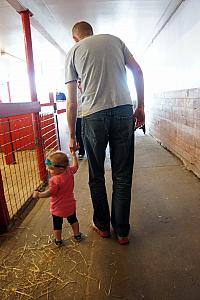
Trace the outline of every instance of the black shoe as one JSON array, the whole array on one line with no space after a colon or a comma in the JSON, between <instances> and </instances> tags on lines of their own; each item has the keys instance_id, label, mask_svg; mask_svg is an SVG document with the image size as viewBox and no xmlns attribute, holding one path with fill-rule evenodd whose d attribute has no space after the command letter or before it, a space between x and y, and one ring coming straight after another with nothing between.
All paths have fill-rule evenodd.
<instances>
[{"instance_id":1,"label":"black shoe","mask_svg":"<svg viewBox=\"0 0 200 300\"><path fill-rule=\"evenodd\" d=\"M55 244L59 247L62 246L63 242L62 240L57 241L56 239L54 240Z\"/></svg>"},{"instance_id":2,"label":"black shoe","mask_svg":"<svg viewBox=\"0 0 200 300\"><path fill-rule=\"evenodd\" d=\"M84 237L83 233L79 233L78 235L74 236L74 239L79 242L84 239Z\"/></svg>"},{"instance_id":3,"label":"black shoe","mask_svg":"<svg viewBox=\"0 0 200 300\"><path fill-rule=\"evenodd\" d=\"M84 158L84 154L79 154L78 157L79 160L82 160Z\"/></svg>"}]
</instances>

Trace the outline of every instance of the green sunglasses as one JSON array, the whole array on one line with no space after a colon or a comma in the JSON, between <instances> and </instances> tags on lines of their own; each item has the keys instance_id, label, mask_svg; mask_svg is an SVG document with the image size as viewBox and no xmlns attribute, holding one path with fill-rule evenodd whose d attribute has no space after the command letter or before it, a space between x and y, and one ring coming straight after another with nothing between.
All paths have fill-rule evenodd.
<instances>
[{"instance_id":1,"label":"green sunglasses","mask_svg":"<svg viewBox=\"0 0 200 300\"><path fill-rule=\"evenodd\" d=\"M53 162L48 159L45 160L45 165L47 166L51 166L59 168L66 168L66 166L58 164L53 163Z\"/></svg>"}]
</instances>

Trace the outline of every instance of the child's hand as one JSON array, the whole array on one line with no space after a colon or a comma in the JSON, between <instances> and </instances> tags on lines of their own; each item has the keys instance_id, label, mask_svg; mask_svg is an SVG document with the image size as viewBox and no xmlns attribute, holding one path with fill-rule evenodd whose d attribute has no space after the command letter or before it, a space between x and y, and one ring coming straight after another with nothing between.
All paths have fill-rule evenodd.
<instances>
[{"instance_id":1,"label":"child's hand","mask_svg":"<svg viewBox=\"0 0 200 300\"><path fill-rule=\"evenodd\" d=\"M72 157L76 157L76 152L73 150L71 150L71 153L70 153Z\"/></svg>"},{"instance_id":2,"label":"child's hand","mask_svg":"<svg viewBox=\"0 0 200 300\"><path fill-rule=\"evenodd\" d=\"M38 199L39 199L39 193L41 192L37 191L34 191L32 197Z\"/></svg>"}]
</instances>

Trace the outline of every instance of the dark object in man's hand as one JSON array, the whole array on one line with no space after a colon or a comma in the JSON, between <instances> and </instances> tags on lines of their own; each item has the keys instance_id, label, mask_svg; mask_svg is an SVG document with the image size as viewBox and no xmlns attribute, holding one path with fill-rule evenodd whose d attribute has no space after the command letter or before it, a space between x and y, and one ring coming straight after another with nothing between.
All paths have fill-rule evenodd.
<instances>
[{"instance_id":1,"label":"dark object in man's hand","mask_svg":"<svg viewBox=\"0 0 200 300\"><path fill-rule=\"evenodd\" d=\"M135 128L135 132L136 130L137 129L142 129L144 134L146 133L145 123L144 125L143 123L143 125L137 128Z\"/></svg>"}]
</instances>

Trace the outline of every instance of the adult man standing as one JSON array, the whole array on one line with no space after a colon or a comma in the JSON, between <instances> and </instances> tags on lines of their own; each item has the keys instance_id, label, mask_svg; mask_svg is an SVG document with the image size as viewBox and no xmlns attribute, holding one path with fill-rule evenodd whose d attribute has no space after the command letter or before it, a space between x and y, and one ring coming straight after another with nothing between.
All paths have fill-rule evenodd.
<instances>
[{"instance_id":1,"label":"adult man standing","mask_svg":"<svg viewBox=\"0 0 200 300\"><path fill-rule=\"evenodd\" d=\"M82 88L83 137L88 160L89 168L89 183L94 212L93 215L94 229L102 237L110 237L110 220L119 244L125 244L129 243L128 235L130 230L129 217L130 211L132 179L134 156L134 125L136 118L136 128L141 126L144 122L144 92L143 75L140 67L124 43L117 37L107 34L93 35L93 30L90 24L86 22L79 22L74 25L72 31L73 37L76 43L67 54L66 61L66 81L68 93L67 112L67 116L70 135L70 149L76 149L75 128L77 105L76 93L77 81L80 77ZM104 174L104 166L106 147L109 142L113 186L111 212L111 217L107 198ZM129 68L133 74L134 78L138 101L136 110L133 115L132 102L127 84L126 71L125 65Z\"/></svg>"}]
</instances>

